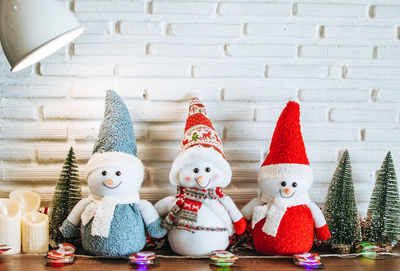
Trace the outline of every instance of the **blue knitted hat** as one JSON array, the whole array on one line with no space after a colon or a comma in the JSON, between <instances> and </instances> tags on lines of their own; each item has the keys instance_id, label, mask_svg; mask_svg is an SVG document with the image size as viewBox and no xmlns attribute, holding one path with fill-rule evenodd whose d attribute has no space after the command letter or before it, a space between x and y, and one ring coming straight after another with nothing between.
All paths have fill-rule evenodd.
<instances>
[{"instance_id":1,"label":"blue knitted hat","mask_svg":"<svg viewBox=\"0 0 400 271\"><path fill-rule=\"evenodd\" d=\"M112 151L121 152L137 156L136 152L137 152L136 142L133 125L127 108L119 95L114 90L108 90L106 96L105 107L104 120L101 126L98 138L92 153L101 152L99 153Z\"/></svg>"},{"instance_id":2,"label":"blue knitted hat","mask_svg":"<svg viewBox=\"0 0 400 271\"><path fill-rule=\"evenodd\" d=\"M131 163L140 163L141 167L143 167L141 162L137 157L137 148L133 125L127 108L119 95L113 90L107 90L105 105L104 120L101 126L97 141L93 149L93 153L88 163L88 173L97 168L107 166L132 166Z\"/></svg>"}]
</instances>

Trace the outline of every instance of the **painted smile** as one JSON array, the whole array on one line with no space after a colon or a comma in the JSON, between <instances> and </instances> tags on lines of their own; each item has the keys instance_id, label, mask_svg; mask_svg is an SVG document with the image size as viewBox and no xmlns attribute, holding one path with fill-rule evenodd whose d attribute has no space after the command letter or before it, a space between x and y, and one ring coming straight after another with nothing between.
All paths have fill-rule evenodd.
<instances>
[{"instance_id":1,"label":"painted smile","mask_svg":"<svg viewBox=\"0 0 400 271\"><path fill-rule=\"evenodd\" d=\"M281 197L286 198L290 198L294 195L296 191L293 192L292 195L288 196L284 196L282 193L282 191L283 190L279 189L279 194L280 192Z\"/></svg>"},{"instance_id":2,"label":"painted smile","mask_svg":"<svg viewBox=\"0 0 400 271\"><path fill-rule=\"evenodd\" d=\"M197 185L203 189L206 189L204 188L208 187L209 183L210 185L211 178L210 178L206 186L202 186L197 182L197 178L196 181Z\"/></svg>"},{"instance_id":3,"label":"painted smile","mask_svg":"<svg viewBox=\"0 0 400 271\"><path fill-rule=\"evenodd\" d=\"M103 182L103 186L104 186L109 189L114 189L118 187L119 187L122 182L122 180L120 183L115 186L109 186L104 183Z\"/></svg>"}]
</instances>

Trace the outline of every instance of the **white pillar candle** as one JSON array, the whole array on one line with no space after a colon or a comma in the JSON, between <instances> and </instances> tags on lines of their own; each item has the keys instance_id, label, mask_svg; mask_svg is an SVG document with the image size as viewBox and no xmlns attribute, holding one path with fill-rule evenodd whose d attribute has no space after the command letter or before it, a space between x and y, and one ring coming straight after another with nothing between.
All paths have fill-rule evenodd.
<instances>
[{"instance_id":1,"label":"white pillar candle","mask_svg":"<svg viewBox=\"0 0 400 271\"><path fill-rule=\"evenodd\" d=\"M30 212L23 215L22 218L22 251L28 253L44 253L48 251L49 239L49 219L47 215L37 212Z\"/></svg>"},{"instance_id":2,"label":"white pillar candle","mask_svg":"<svg viewBox=\"0 0 400 271\"><path fill-rule=\"evenodd\" d=\"M19 202L21 206L22 212L24 214L34 211L38 211L40 207L40 202L41 202L39 194L26 190L14 190L16 191L12 191L9 195L9 198L15 200Z\"/></svg>"},{"instance_id":3,"label":"white pillar candle","mask_svg":"<svg viewBox=\"0 0 400 271\"><path fill-rule=\"evenodd\" d=\"M19 202L9 199L0 199L0 245L6 245L11 248L11 249L3 254L15 254L20 253L21 249L21 208Z\"/></svg>"}]
</instances>

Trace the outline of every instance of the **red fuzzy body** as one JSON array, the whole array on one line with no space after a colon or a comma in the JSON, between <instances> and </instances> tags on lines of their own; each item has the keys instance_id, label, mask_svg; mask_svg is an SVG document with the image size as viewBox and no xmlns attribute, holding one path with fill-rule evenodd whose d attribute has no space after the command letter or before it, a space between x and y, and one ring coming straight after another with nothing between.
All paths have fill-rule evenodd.
<instances>
[{"instance_id":1,"label":"red fuzzy body","mask_svg":"<svg viewBox=\"0 0 400 271\"><path fill-rule=\"evenodd\" d=\"M253 240L254 248L259 252L265 255L292 255L307 252L312 248L314 237L314 222L312 214L307 205L298 205L297 206L289 207L281 220L277 233L275 237L268 235L262 231L263 226L265 222L265 218L259 221L255 226L252 233L253 235Z\"/></svg>"}]
</instances>

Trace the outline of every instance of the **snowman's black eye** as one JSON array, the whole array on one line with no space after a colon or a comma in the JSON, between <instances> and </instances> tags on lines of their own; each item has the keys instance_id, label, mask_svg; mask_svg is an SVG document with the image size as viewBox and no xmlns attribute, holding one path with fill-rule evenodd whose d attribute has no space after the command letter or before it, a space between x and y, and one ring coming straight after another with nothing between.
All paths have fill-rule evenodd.
<instances>
[{"instance_id":1,"label":"snowman's black eye","mask_svg":"<svg viewBox=\"0 0 400 271\"><path fill-rule=\"evenodd\" d=\"M295 182L293 182L292 185L292 187L297 187L297 183Z\"/></svg>"},{"instance_id":2,"label":"snowman's black eye","mask_svg":"<svg viewBox=\"0 0 400 271\"><path fill-rule=\"evenodd\" d=\"M281 184L281 186L286 186L288 184L284 181L282 181Z\"/></svg>"},{"instance_id":3,"label":"snowman's black eye","mask_svg":"<svg viewBox=\"0 0 400 271\"><path fill-rule=\"evenodd\" d=\"M199 169L198 168L194 168L194 173L198 173L199 171Z\"/></svg>"},{"instance_id":4,"label":"snowman's black eye","mask_svg":"<svg viewBox=\"0 0 400 271\"><path fill-rule=\"evenodd\" d=\"M102 171L102 175L105 176L107 175L107 171L103 170L105 171Z\"/></svg>"},{"instance_id":5,"label":"snowman's black eye","mask_svg":"<svg viewBox=\"0 0 400 271\"><path fill-rule=\"evenodd\" d=\"M116 171L116 173L114 173L118 176L121 176L121 172L120 171Z\"/></svg>"},{"instance_id":6,"label":"snowman's black eye","mask_svg":"<svg viewBox=\"0 0 400 271\"><path fill-rule=\"evenodd\" d=\"M208 166L205 170L207 171L205 172L210 172L211 170L210 166L209 168Z\"/></svg>"}]
</instances>

